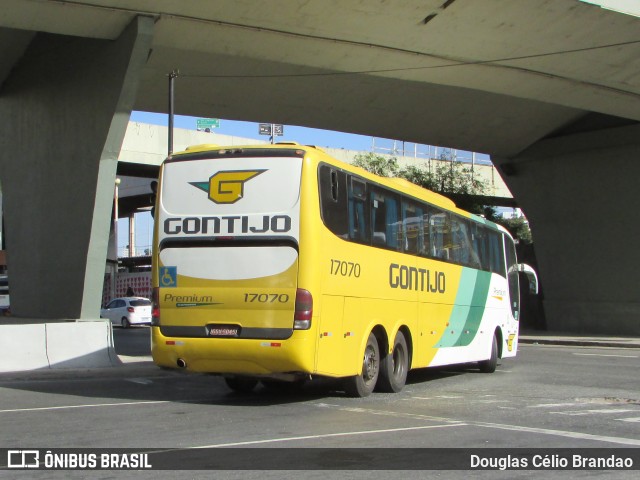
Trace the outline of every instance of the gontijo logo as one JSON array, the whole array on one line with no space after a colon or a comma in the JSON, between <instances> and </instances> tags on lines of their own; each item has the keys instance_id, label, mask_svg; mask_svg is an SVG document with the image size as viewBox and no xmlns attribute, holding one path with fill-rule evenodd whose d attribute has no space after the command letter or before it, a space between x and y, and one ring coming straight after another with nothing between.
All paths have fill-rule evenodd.
<instances>
[{"instance_id":1,"label":"gontijo logo","mask_svg":"<svg viewBox=\"0 0 640 480\"><path fill-rule=\"evenodd\" d=\"M244 197L244 184L251 179L266 171L267 170L237 170L235 171L221 171L216 173L210 177L208 182L190 182L191 185L208 193L208 198L215 203L220 204L232 204Z\"/></svg>"}]
</instances>

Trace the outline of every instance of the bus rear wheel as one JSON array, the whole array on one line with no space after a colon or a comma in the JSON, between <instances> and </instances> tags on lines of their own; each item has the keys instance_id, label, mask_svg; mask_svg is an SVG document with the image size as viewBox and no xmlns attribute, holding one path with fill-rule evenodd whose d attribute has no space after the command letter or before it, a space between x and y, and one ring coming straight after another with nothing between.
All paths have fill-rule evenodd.
<instances>
[{"instance_id":1,"label":"bus rear wheel","mask_svg":"<svg viewBox=\"0 0 640 480\"><path fill-rule=\"evenodd\" d=\"M498 341L496 335L493 336L491 351L491 355L489 359L478 362L479 368L482 373L491 373L495 372L497 366L498 356Z\"/></svg>"},{"instance_id":2,"label":"bus rear wheel","mask_svg":"<svg viewBox=\"0 0 640 480\"><path fill-rule=\"evenodd\" d=\"M396 335L391 353L389 353L382 359L380 367L380 375L377 388L381 391L385 392L396 393L401 391L406 382L409 360L407 343L404 334L399 330Z\"/></svg>"},{"instance_id":3,"label":"bus rear wheel","mask_svg":"<svg viewBox=\"0 0 640 480\"><path fill-rule=\"evenodd\" d=\"M229 388L236 392L243 393L248 393L252 391L258 383L257 379L249 377L237 376L231 377L225 377L225 382Z\"/></svg>"},{"instance_id":4,"label":"bus rear wheel","mask_svg":"<svg viewBox=\"0 0 640 480\"><path fill-rule=\"evenodd\" d=\"M345 391L349 396L356 397L365 397L370 395L373 391L376 385L378 379L380 368L380 358L378 342L374 334L370 333L364 353L363 357L361 374L351 377L346 378L344 384Z\"/></svg>"}]
</instances>

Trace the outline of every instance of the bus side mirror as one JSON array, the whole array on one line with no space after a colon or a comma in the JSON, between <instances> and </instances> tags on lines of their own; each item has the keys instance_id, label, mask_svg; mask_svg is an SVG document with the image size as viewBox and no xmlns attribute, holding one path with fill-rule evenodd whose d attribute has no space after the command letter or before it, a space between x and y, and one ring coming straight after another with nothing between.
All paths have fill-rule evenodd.
<instances>
[{"instance_id":1,"label":"bus side mirror","mask_svg":"<svg viewBox=\"0 0 640 480\"><path fill-rule=\"evenodd\" d=\"M535 271L530 265L522 263L518 263L518 271L523 273L527 279L529 283L529 293L532 295L539 295L539 285L537 273Z\"/></svg>"}]
</instances>

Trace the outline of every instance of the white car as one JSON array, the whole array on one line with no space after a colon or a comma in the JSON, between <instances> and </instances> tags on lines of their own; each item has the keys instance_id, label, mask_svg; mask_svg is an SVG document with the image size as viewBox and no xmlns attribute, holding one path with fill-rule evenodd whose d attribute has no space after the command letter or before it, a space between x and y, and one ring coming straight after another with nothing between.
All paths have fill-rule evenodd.
<instances>
[{"instance_id":1,"label":"white car","mask_svg":"<svg viewBox=\"0 0 640 480\"><path fill-rule=\"evenodd\" d=\"M121 328L127 328L132 325L150 325L152 314L152 304L149 299L141 297L123 297L114 299L102 309L100 314L101 318L111 319L112 324L123 326Z\"/></svg>"},{"instance_id":2,"label":"white car","mask_svg":"<svg viewBox=\"0 0 640 480\"><path fill-rule=\"evenodd\" d=\"M9 312L10 306L10 302L8 280L8 275L0 275L0 315L6 313L4 312Z\"/></svg>"}]
</instances>

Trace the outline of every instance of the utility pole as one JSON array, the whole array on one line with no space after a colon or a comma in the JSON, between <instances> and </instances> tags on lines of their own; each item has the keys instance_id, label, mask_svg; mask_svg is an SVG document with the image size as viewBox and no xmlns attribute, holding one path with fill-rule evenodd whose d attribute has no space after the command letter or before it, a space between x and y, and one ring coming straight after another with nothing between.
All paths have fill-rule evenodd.
<instances>
[{"instance_id":1,"label":"utility pole","mask_svg":"<svg viewBox=\"0 0 640 480\"><path fill-rule=\"evenodd\" d=\"M174 87L175 79L179 74L179 70L174 70L168 75L169 79L169 108L168 131L168 156L171 156L173 152L173 139L174 117Z\"/></svg>"}]
</instances>

